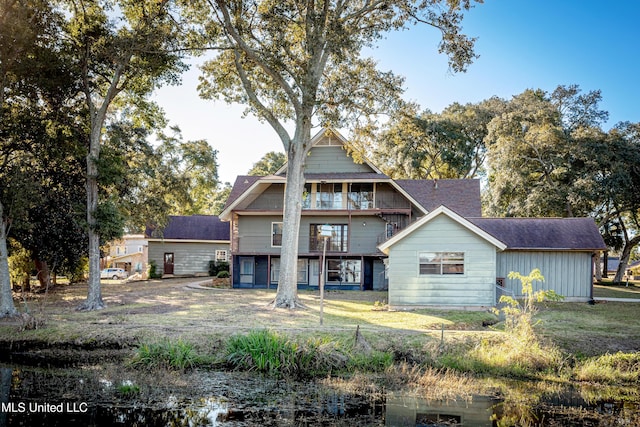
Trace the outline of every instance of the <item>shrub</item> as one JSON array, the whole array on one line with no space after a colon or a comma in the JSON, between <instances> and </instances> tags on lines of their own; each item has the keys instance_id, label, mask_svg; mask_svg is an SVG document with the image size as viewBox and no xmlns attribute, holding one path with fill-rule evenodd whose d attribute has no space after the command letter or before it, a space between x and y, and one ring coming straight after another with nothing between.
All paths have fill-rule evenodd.
<instances>
[{"instance_id":1,"label":"shrub","mask_svg":"<svg viewBox=\"0 0 640 427\"><path fill-rule=\"evenodd\" d=\"M223 271L229 272L230 268L228 262L224 261L216 261L213 260L209 261L209 268L208 270L209 276L215 277L219 277L218 274Z\"/></svg>"},{"instance_id":2,"label":"shrub","mask_svg":"<svg viewBox=\"0 0 640 427\"><path fill-rule=\"evenodd\" d=\"M158 273L157 272L157 263L153 260L152 259L149 263L149 278L153 279L157 279L162 277L162 275Z\"/></svg>"},{"instance_id":3,"label":"shrub","mask_svg":"<svg viewBox=\"0 0 640 427\"><path fill-rule=\"evenodd\" d=\"M229 278L230 276L230 275L229 271L219 271L216 276L218 278Z\"/></svg>"}]
</instances>

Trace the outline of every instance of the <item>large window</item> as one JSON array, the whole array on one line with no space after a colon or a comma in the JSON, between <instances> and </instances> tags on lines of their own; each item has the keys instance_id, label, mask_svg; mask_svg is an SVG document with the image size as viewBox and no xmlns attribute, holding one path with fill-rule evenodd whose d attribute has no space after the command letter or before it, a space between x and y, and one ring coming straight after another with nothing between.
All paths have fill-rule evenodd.
<instances>
[{"instance_id":1,"label":"large window","mask_svg":"<svg viewBox=\"0 0 640 427\"><path fill-rule=\"evenodd\" d=\"M464 274L464 252L419 252L419 275L441 275Z\"/></svg>"},{"instance_id":2,"label":"large window","mask_svg":"<svg viewBox=\"0 0 640 427\"><path fill-rule=\"evenodd\" d=\"M297 264L297 283L304 284L308 283L308 259L298 259ZM280 258L271 258L271 283L277 283L279 278L280 266Z\"/></svg>"},{"instance_id":3,"label":"large window","mask_svg":"<svg viewBox=\"0 0 640 427\"><path fill-rule=\"evenodd\" d=\"M354 210L367 209L372 209L374 206L374 191L372 183L351 183L348 195L349 208Z\"/></svg>"},{"instance_id":4,"label":"large window","mask_svg":"<svg viewBox=\"0 0 640 427\"><path fill-rule=\"evenodd\" d=\"M317 184L316 205L316 209L342 209L342 183L332 183L328 184Z\"/></svg>"},{"instance_id":5,"label":"large window","mask_svg":"<svg viewBox=\"0 0 640 427\"><path fill-rule=\"evenodd\" d=\"M272 247L281 247L282 243L282 239L283 223L281 222L274 222L272 223L271 224L271 243Z\"/></svg>"},{"instance_id":6,"label":"large window","mask_svg":"<svg viewBox=\"0 0 640 427\"><path fill-rule=\"evenodd\" d=\"M331 237L327 238L327 244L326 248L327 252L348 252L348 225L344 224L330 224L331 230ZM315 251L319 252L323 251L323 237L320 235L322 224L310 224L310 236L309 247L310 251Z\"/></svg>"},{"instance_id":7,"label":"large window","mask_svg":"<svg viewBox=\"0 0 640 427\"><path fill-rule=\"evenodd\" d=\"M361 280L361 260L341 260L327 259L327 272L326 281L329 283L334 283L336 282L350 284L359 284Z\"/></svg>"}]
</instances>

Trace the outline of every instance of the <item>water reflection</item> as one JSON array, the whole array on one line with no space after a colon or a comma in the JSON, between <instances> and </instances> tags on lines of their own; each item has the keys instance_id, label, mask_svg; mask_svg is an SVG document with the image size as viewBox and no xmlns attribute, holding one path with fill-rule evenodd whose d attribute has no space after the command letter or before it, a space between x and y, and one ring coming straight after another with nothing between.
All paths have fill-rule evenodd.
<instances>
[{"instance_id":1,"label":"water reflection","mask_svg":"<svg viewBox=\"0 0 640 427\"><path fill-rule=\"evenodd\" d=\"M567 388L554 384L493 382L490 394L444 400L427 399L423 396L399 391L364 395L346 392L317 383L299 383L252 377L247 374L215 372L195 372L186 376L167 372L156 376L138 372L128 372L118 367L85 367L81 369L42 370L34 368L0 366L0 425L101 426L116 425L139 426L241 426L248 425L279 426L284 425L307 426L311 425L434 426L640 426L640 398L635 388ZM33 411L39 405L44 410Z\"/></svg>"}]
</instances>

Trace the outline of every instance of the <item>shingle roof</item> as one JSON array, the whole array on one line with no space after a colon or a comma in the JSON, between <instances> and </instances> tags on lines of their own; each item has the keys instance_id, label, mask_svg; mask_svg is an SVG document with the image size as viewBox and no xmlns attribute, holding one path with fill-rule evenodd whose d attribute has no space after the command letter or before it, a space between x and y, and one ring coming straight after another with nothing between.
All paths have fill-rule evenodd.
<instances>
[{"instance_id":1,"label":"shingle roof","mask_svg":"<svg viewBox=\"0 0 640 427\"><path fill-rule=\"evenodd\" d=\"M225 210L236 200L248 189L256 182L263 177L261 176L256 176L242 175L237 177L232 188L224 206L223 211Z\"/></svg>"},{"instance_id":2,"label":"shingle roof","mask_svg":"<svg viewBox=\"0 0 640 427\"><path fill-rule=\"evenodd\" d=\"M481 208L480 181L476 179L447 179L443 180L396 180L395 182L399 185L420 204L429 211L433 211L442 205L464 217L479 217L482 215Z\"/></svg>"},{"instance_id":3,"label":"shingle roof","mask_svg":"<svg viewBox=\"0 0 640 427\"><path fill-rule=\"evenodd\" d=\"M230 236L229 223L220 221L219 216L205 215L194 215L192 216L170 216L167 226L156 236L166 239L170 239L226 241L230 240ZM151 236L150 230L147 230L147 235Z\"/></svg>"},{"instance_id":4,"label":"shingle roof","mask_svg":"<svg viewBox=\"0 0 640 427\"><path fill-rule=\"evenodd\" d=\"M531 250L605 250L606 246L593 219L589 218L466 218L473 224L506 244L508 249Z\"/></svg>"}]
</instances>

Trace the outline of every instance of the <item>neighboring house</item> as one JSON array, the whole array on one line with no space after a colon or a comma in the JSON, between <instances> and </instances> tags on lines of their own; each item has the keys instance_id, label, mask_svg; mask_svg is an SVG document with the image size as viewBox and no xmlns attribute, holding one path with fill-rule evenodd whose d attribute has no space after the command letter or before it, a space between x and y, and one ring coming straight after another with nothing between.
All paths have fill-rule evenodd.
<instances>
[{"instance_id":1,"label":"neighboring house","mask_svg":"<svg viewBox=\"0 0 640 427\"><path fill-rule=\"evenodd\" d=\"M323 248L323 239L318 235L322 225L330 225L333 236L327 240L327 255L324 272L326 289L367 290L387 290L386 255L376 247L440 205L445 205L465 216L481 216L480 187L479 180L392 180L369 162L357 163L349 155L343 137L334 130L326 129L314 136L305 169L305 187L299 237L298 288L317 288L319 284L320 264ZM276 287L279 273L283 218L282 220L286 165L273 176L241 176L237 178L220 218L231 225L232 287L247 288L261 288Z\"/></svg>"},{"instance_id":2,"label":"neighboring house","mask_svg":"<svg viewBox=\"0 0 640 427\"><path fill-rule=\"evenodd\" d=\"M156 273L166 276L208 275L210 261L229 261L229 224L221 221L217 216L203 215L194 215L192 216L170 216L167 226L162 230L147 229L149 262L155 262L157 268Z\"/></svg>"},{"instance_id":3,"label":"neighboring house","mask_svg":"<svg viewBox=\"0 0 640 427\"><path fill-rule=\"evenodd\" d=\"M535 284L534 291L540 289L553 290L569 301L591 301L592 295L593 255L607 249L594 221L590 218L465 218L447 207L441 206L380 245L379 249L389 256L389 306L396 307L438 306L463 308L493 306L502 293L521 297L521 282L507 279L509 272L514 271L526 275L535 268L539 268L546 282Z\"/></svg>"},{"instance_id":4,"label":"neighboring house","mask_svg":"<svg viewBox=\"0 0 640 427\"><path fill-rule=\"evenodd\" d=\"M126 234L121 239L108 243L109 251L107 256L102 259L102 265L104 268L109 267L126 269L129 276L140 274L142 278L147 270L148 250L147 238L141 234Z\"/></svg>"}]
</instances>

